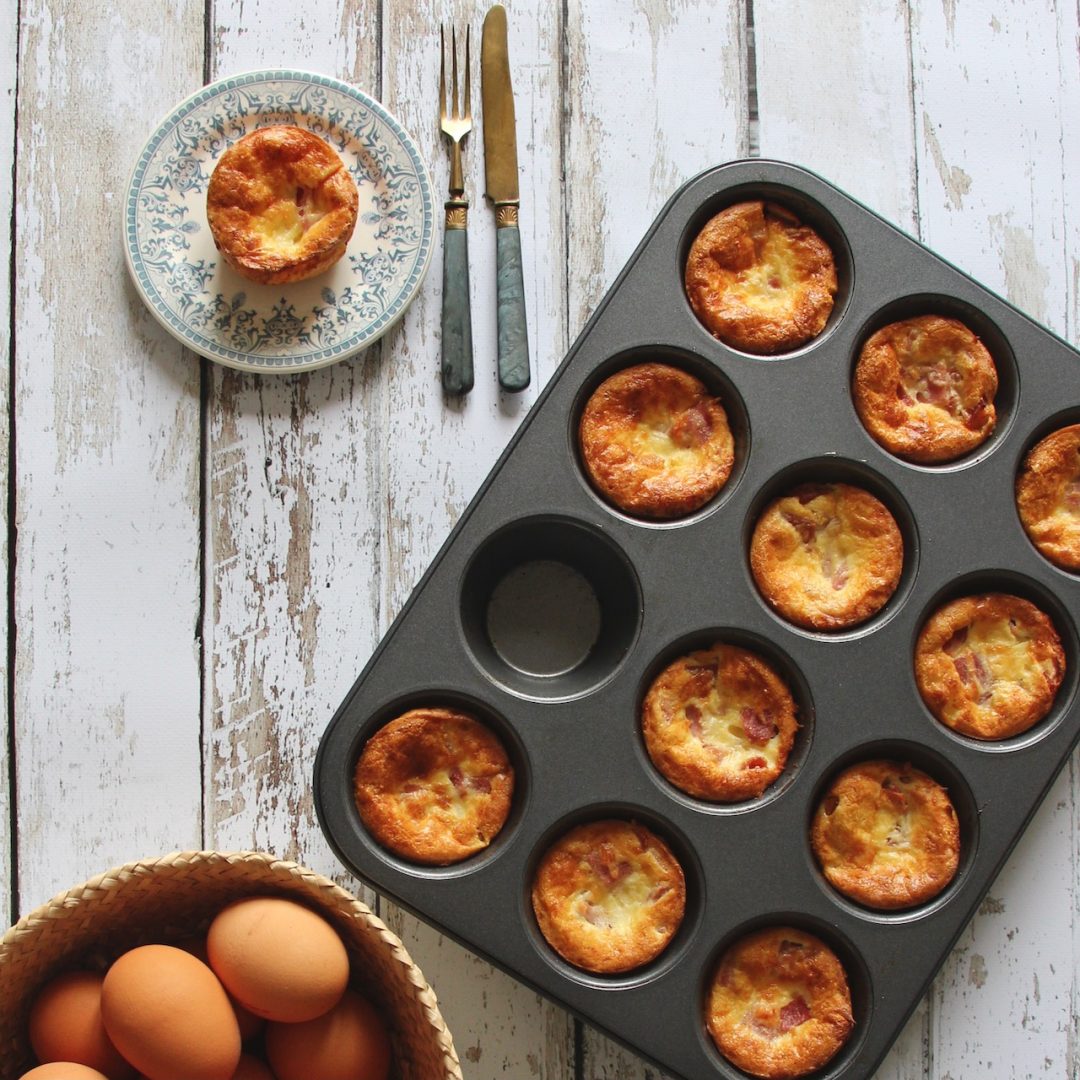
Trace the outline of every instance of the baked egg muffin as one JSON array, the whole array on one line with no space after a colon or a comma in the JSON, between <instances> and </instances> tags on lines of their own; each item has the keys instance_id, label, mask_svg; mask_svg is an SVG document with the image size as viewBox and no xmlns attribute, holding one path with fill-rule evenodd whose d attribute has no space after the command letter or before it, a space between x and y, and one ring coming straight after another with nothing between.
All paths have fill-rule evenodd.
<instances>
[{"instance_id":1,"label":"baked egg muffin","mask_svg":"<svg viewBox=\"0 0 1080 1080\"><path fill-rule=\"evenodd\" d=\"M357 221L359 199L356 185L337 152L316 134L296 126L274 125L254 130L226 149L211 176L207 194L207 217L214 240L226 263L247 279L264 284L280 284L299 281L324 272L343 256Z\"/></svg>"},{"instance_id":2,"label":"baked egg muffin","mask_svg":"<svg viewBox=\"0 0 1080 1080\"><path fill-rule=\"evenodd\" d=\"M691 245L685 272L685 288L692 309L709 332L730 347L757 354L773 354L797 348L822 333L833 307L838 284L833 252L818 233L782 206L756 200L731 205L708 221Z\"/></svg>"},{"instance_id":3,"label":"baked egg muffin","mask_svg":"<svg viewBox=\"0 0 1080 1080\"><path fill-rule=\"evenodd\" d=\"M873 334L863 346L854 372L853 393L857 413L872 437L889 452L915 463L936 464L951 461L977 448L992 434L996 423L994 400L998 386L997 371L989 352L977 336L961 321L937 315L924 315L888 324Z\"/></svg>"},{"instance_id":4,"label":"baked egg muffin","mask_svg":"<svg viewBox=\"0 0 1080 1080\"><path fill-rule=\"evenodd\" d=\"M854 1026L850 993L845 970L836 955L816 936L791 927L774 927L750 933L727 948L716 969L706 1004L706 1026L718 1049L731 1063L751 1076L783 1080L804 1076L825 1066L845 1044Z\"/></svg>"},{"instance_id":5,"label":"baked egg muffin","mask_svg":"<svg viewBox=\"0 0 1080 1080\"><path fill-rule=\"evenodd\" d=\"M615 974L633 970L653 960L666 948L677 931L685 914L686 892L683 870L664 840L636 822L612 819L589 822L571 829L545 852L535 873L531 893L532 906L542 935L557 953L574 966L599 974Z\"/></svg>"},{"instance_id":6,"label":"baked egg muffin","mask_svg":"<svg viewBox=\"0 0 1080 1080\"><path fill-rule=\"evenodd\" d=\"M579 426L579 442L584 468L594 486L607 500L628 513L650 518L672 518L693 512L713 497L728 482L734 459L734 442L723 406L696 377L665 363L649 362L628 367L605 379L586 402Z\"/></svg>"},{"instance_id":7,"label":"baked egg muffin","mask_svg":"<svg viewBox=\"0 0 1080 1080\"><path fill-rule=\"evenodd\" d=\"M750 543L751 570L758 589L767 602L785 618L805 628L828 631L840 630L864 622L882 608L898 587L903 566L903 539L894 517L882 502L865 490L845 483L803 484L768 505L756 523Z\"/></svg>"},{"instance_id":8,"label":"baked egg muffin","mask_svg":"<svg viewBox=\"0 0 1080 1080\"><path fill-rule=\"evenodd\" d=\"M998 740L1021 734L1049 713L1065 673L1065 657L1060 638L1050 618L1030 601L1009 594L992 593L959 598L943 605L927 621L919 635L915 652L915 675L919 691L928 708L941 723L965 735L984 740Z\"/></svg>"},{"instance_id":9,"label":"baked egg muffin","mask_svg":"<svg viewBox=\"0 0 1080 1080\"><path fill-rule=\"evenodd\" d=\"M651 684L642 706L642 731L648 754L659 771L674 785L694 797L721 802L734 802L759 796L783 771L798 727L795 703L787 686L770 664L754 652L732 645L718 643L709 648L695 651L670 663Z\"/></svg>"},{"instance_id":10,"label":"baked egg muffin","mask_svg":"<svg viewBox=\"0 0 1080 1080\"><path fill-rule=\"evenodd\" d=\"M877 909L902 909L924 903L940 893L953 880L959 863L960 833L956 812L946 790L925 773L909 765L887 760L872 760L848 767L833 780L817 806L810 832L813 849L827 881L840 892L863 905Z\"/></svg>"},{"instance_id":11,"label":"baked egg muffin","mask_svg":"<svg viewBox=\"0 0 1080 1080\"><path fill-rule=\"evenodd\" d=\"M511 807L515 772L498 737L468 713L450 708L414 708L384 725L367 741L356 764L353 791L362 822L379 844L410 862L434 865L455 864L485 849L503 827Z\"/></svg>"},{"instance_id":12,"label":"baked egg muffin","mask_svg":"<svg viewBox=\"0 0 1080 1080\"><path fill-rule=\"evenodd\" d=\"M1022 524L1032 542L1041 554L1061 569L1074 572L1080 571L1080 424L1074 424L1055 431L1038 442L1027 454L1016 480L1016 503Z\"/></svg>"}]
</instances>

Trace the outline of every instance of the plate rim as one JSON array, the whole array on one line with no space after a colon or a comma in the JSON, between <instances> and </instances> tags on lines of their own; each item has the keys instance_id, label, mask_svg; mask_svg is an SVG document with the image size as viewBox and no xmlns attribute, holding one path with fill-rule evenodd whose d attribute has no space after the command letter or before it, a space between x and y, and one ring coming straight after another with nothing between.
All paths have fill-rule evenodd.
<instances>
[{"instance_id":1,"label":"plate rim","mask_svg":"<svg viewBox=\"0 0 1080 1080\"><path fill-rule=\"evenodd\" d=\"M429 170L412 135L386 107L359 88L332 76L297 68L276 67L247 70L210 81L178 102L159 119L139 151L129 177L121 210L123 247L126 267L139 297L158 323L186 348L210 360L235 369L263 374L287 374L318 369L354 356L384 336L402 317L417 295L431 265L435 243L435 224L433 186ZM224 91L277 80L298 82L327 87L346 95L372 111L398 138L415 167L421 191L423 219L419 261L388 319L372 333L307 355L310 359L262 358L256 353L247 353L208 341L205 346L191 337L191 331L156 299L157 291L140 277L147 272L135 264L142 261L136 231L137 187L145 175L148 164L168 131L199 105Z\"/></svg>"}]
</instances>

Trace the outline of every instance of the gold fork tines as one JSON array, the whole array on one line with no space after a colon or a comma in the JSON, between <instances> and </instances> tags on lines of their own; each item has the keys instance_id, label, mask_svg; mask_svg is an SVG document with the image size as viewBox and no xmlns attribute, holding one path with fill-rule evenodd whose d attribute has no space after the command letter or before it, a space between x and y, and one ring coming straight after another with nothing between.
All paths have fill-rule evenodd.
<instances>
[{"instance_id":1,"label":"gold fork tines","mask_svg":"<svg viewBox=\"0 0 1080 1080\"><path fill-rule=\"evenodd\" d=\"M466 27L465 44L464 85L463 103L459 98L458 73L458 53L455 27L451 32L451 76L452 80L449 110L446 89L446 54L445 31L440 27L440 120L441 130L451 141L451 171L449 189L451 196L458 200L462 199L464 192L461 146L463 140L472 128L470 52L470 30Z\"/></svg>"}]
</instances>

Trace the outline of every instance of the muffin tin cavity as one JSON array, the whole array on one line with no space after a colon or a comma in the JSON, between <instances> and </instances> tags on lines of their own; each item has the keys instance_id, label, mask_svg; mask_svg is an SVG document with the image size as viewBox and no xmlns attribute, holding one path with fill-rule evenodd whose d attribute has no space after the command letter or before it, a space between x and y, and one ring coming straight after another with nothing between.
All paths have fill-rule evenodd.
<instances>
[{"instance_id":1,"label":"muffin tin cavity","mask_svg":"<svg viewBox=\"0 0 1080 1080\"><path fill-rule=\"evenodd\" d=\"M666 796L698 812L721 815L751 812L779 797L795 779L809 752L814 731L814 707L806 680L790 659L768 640L735 628L719 628L695 633L679 639L663 650L649 667L639 689L636 716L638 748L642 766ZM757 796L721 801L695 796L682 789L664 774L651 759L642 731L644 701L655 681L671 664L700 650L710 649L715 645L730 646L750 652L764 661L781 680L794 701L797 727L790 752L780 775Z\"/></svg>"},{"instance_id":2,"label":"muffin tin cavity","mask_svg":"<svg viewBox=\"0 0 1080 1080\"><path fill-rule=\"evenodd\" d=\"M870 922L899 923L914 921L932 913L948 902L963 886L978 849L979 837L979 813L972 791L960 770L944 756L921 744L900 740L884 740L861 745L838 758L833 769L820 779L807 805L809 812L806 827L806 856L819 887L841 908ZM847 769L865 762L882 760L915 767L944 788L952 804L959 829L959 859L955 874L950 882L933 897L909 907L891 909L873 908L857 902L833 886L825 877L810 842L810 832L819 807L837 777Z\"/></svg>"},{"instance_id":3,"label":"muffin tin cavity","mask_svg":"<svg viewBox=\"0 0 1080 1080\"><path fill-rule=\"evenodd\" d=\"M698 1034L704 1055L711 1063L714 1075L730 1080L745 1080L749 1074L734 1066L721 1052L709 1034L707 1020L711 991L722 961L729 949L753 935L769 930L787 928L814 936L830 949L842 967L850 996L853 1025L845 1042L825 1065L808 1073L790 1074L811 1076L815 1080L836 1080L853 1075L849 1068L860 1055L865 1037L874 1015L874 985L867 965L851 941L827 921L798 912L779 911L747 920L725 934L712 951L700 972L698 990L698 1008L701 1019Z\"/></svg>"},{"instance_id":4,"label":"muffin tin cavity","mask_svg":"<svg viewBox=\"0 0 1080 1080\"><path fill-rule=\"evenodd\" d=\"M978 446L947 461L923 464L893 453L874 438L857 417L858 422L873 447L910 468L943 471L965 468L985 458L1006 437L1016 414L1019 392L1019 379L1016 357L1008 339L994 320L984 311L956 297L942 293L934 294L919 293L906 296L888 303L877 310L865 321L857 336L851 359L851 383L864 346L874 334L891 324L911 319L934 315L957 320L974 333L989 353L997 374L997 391L993 399L996 421L992 431Z\"/></svg>"},{"instance_id":5,"label":"muffin tin cavity","mask_svg":"<svg viewBox=\"0 0 1080 1080\"><path fill-rule=\"evenodd\" d=\"M362 844L382 862L411 875L442 877L453 877L471 873L483 867L509 844L522 818L529 798L530 772L526 753L518 735L502 716L487 704L468 696L433 689L429 691L420 691L388 701L358 728L351 752L345 762L347 766L344 785L349 793L349 815ZM412 711L429 709L446 710L467 715L479 723L498 740L513 770L513 788L509 810L499 831L484 848L469 857L447 865L432 865L397 854L385 847L363 822L355 796L355 780L357 765L369 741L394 720Z\"/></svg>"},{"instance_id":6,"label":"muffin tin cavity","mask_svg":"<svg viewBox=\"0 0 1080 1080\"><path fill-rule=\"evenodd\" d=\"M570 413L568 437L572 455L583 483L608 511L647 527L667 527L678 526L712 512L725 502L735 490L745 468L750 448L750 426L745 404L731 380L712 363L693 353L663 345L649 345L627 350L601 364L579 390ZM699 505L682 512L663 516L632 511L600 489L590 473L582 443L582 417L599 387L614 376L646 364L661 364L693 377L703 385L707 394L718 401L724 413L733 443L733 461L728 475L716 491Z\"/></svg>"},{"instance_id":7,"label":"muffin tin cavity","mask_svg":"<svg viewBox=\"0 0 1080 1080\"><path fill-rule=\"evenodd\" d=\"M838 955L851 988L855 1030L815 1080L870 1080L1080 738L1077 713L1079 577L1037 555L1019 520L1014 488L1024 455L1043 434L1080 419L1080 365L1075 351L861 205L808 172L781 163L753 160L716 167L691 181L672 198L552 379L329 725L316 762L315 798L321 825L345 865L399 903L679 1080L746 1080L714 1047L704 1023L705 990L725 947L750 929L790 926L818 936ZM364 829L352 797L352 770L369 732L412 705L465 707L501 737L518 779L508 822L489 849L455 867L426 869L388 855ZM794 699L798 726L784 769L759 795L727 804L686 793L653 766L642 729L642 706L652 682L675 660L718 643L757 653L773 668ZM734 443L732 471L720 491L681 517L654 520L616 508L591 485L577 439L585 403L607 377L652 361L692 374L722 403ZM685 874L686 910L680 929L662 952L636 969L606 975L576 967L547 944L529 898L537 866L552 842L579 824L605 819L640 822L667 842ZM690 245L702 226L723 208L753 199L776 203L816 230L834 252L839 288L823 332L797 350L768 356L732 350L710 335L690 309L682 278ZM959 866L950 884L906 909L872 909L842 895L827 882L811 850L810 822L827 783L848 765L883 759L918 768L948 791L959 823ZM1047 715L1023 734L992 743L959 734L935 720L915 684L915 646L931 613L955 597L999 592L1027 599L1052 619L1065 655L1065 676ZM850 387L859 346L881 326L930 312L958 319L981 338L997 369L996 426L983 445L945 465L914 465L883 450L861 425ZM881 605L843 628L808 629L784 617L756 587L750 540L766 506L797 487L845 484L873 496L868 522L887 525L887 559L863 547L862 562L844 540L869 531L835 500L823 500L812 538L787 521L774 555L797 552L825 598L843 563L846 591L888 563L864 594ZM718 748L730 714L716 703ZM756 732L767 722L763 709L746 720Z\"/></svg>"},{"instance_id":8,"label":"muffin tin cavity","mask_svg":"<svg viewBox=\"0 0 1080 1080\"><path fill-rule=\"evenodd\" d=\"M625 990L652 983L684 959L698 932L704 907L704 889L702 871L693 847L684 836L666 820L645 807L611 803L585 806L573 811L544 831L535 844L527 860L520 903L522 915L529 940L539 956L562 977L573 983L604 990ZM685 903L681 922L665 948L652 960L625 972L605 974L590 971L569 962L547 941L540 927L533 906L532 893L542 861L555 844L580 827L608 821L637 824L650 831L665 844L678 863L684 877Z\"/></svg>"},{"instance_id":9,"label":"muffin tin cavity","mask_svg":"<svg viewBox=\"0 0 1080 1080\"><path fill-rule=\"evenodd\" d=\"M955 730L937 719L924 700L920 702L928 721L949 737L981 751L1004 752L1024 749L1049 735L1071 708L1076 691L1079 648L1075 624L1057 597L1044 586L1014 571L978 572L962 576L941 589L923 609L911 641L912 678L916 683L916 697L922 699L914 673L914 662L920 635L930 619L945 606L961 598L994 594L1018 597L1029 602L1049 618L1058 636L1064 655L1064 672L1060 685L1046 714L1026 730L1005 738L980 738Z\"/></svg>"},{"instance_id":10,"label":"muffin tin cavity","mask_svg":"<svg viewBox=\"0 0 1080 1080\"><path fill-rule=\"evenodd\" d=\"M796 493L809 493L835 485L844 485L866 492L880 502L890 514L899 532L902 543L902 565L892 593L866 616L855 615L833 628L811 625L808 617L797 620L785 613L783 606L775 604L763 594L761 582L751 566L748 574L756 586L759 599L771 615L795 631L834 640L865 634L882 625L902 604L914 580L919 557L919 542L914 518L908 506L896 490L878 474L861 463L833 458L819 458L798 463L781 471L760 489L744 522L744 542L748 563L752 562L755 532L763 517L775 501ZM846 574L857 573L858 565L838 570L838 581L846 582ZM789 573L790 580L797 583L798 579Z\"/></svg>"},{"instance_id":11,"label":"muffin tin cavity","mask_svg":"<svg viewBox=\"0 0 1080 1080\"><path fill-rule=\"evenodd\" d=\"M640 589L629 561L610 540L591 527L569 519L528 518L502 529L480 548L464 575L461 590L461 617L467 644L478 665L494 682L526 697L561 699L587 693L611 676L629 651L639 630L641 606Z\"/></svg>"},{"instance_id":12,"label":"muffin tin cavity","mask_svg":"<svg viewBox=\"0 0 1080 1080\"><path fill-rule=\"evenodd\" d=\"M853 290L854 265L850 248L843 231L833 215L820 203L804 192L781 185L759 183L739 186L703 203L686 224L679 243L677 274L683 289L686 313L709 338L725 349L761 360L768 360L804 354L823 343L843 318ZM718 340L698 317L685 294L685 278L689 257L695 240L713 218L731 206L751 201L761 201L779 215L787 216L812 229L830 249L836 273L837 286L831 310L822 330L802 345L774 352L750 352Z\"/></svg>"},{"instance_id":13,"label":"muffin tin cavity","mask_svg":"<svg viewBox=\"0 0 1080 1080\"><path fill-rule=\"evenodd\" d=\"M1030 436L1019 459L1015 488L1017 513L1028 540L1041 557L1057 570L1072 575L1080 573L1080 437L1080 409L1074 408L1058 414L1038 427Z\"/></svg>"}]
</instances>

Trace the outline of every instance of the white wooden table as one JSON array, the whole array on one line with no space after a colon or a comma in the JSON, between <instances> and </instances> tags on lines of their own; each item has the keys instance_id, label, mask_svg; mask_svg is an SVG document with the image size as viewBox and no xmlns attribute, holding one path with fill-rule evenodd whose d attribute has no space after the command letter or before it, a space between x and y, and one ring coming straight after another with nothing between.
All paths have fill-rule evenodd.
<instances>
[{"instance_id":1,"label":"white wooden table","mask_svg":"<svg viewBox=\"0 0 1080 1080\"><path fill-rule=\"evenodd\" d=\"M315 822L309 781L318 740L331 714L487 471L663 202L684 180L713 163L757 153L809 165L1073 342L1078 338L1080 78L1076 5L1033 0L926 0L565 0L507 0L520 141L523 237L534 381L522 397L499 397L494 379L494 223L483 205L480 132L468 144L477 387L463 403L444 401L438 377L441 255L402 324L365 354L309 376L241 376L183 351L142 308L123 267L119 202L136 154L157 119L210 77L280 65L341 76L384 102L416 136L443 199L448 167L436 120L438 23L454 17L478 30L485 8L465 0L121 0L6 0L0 13L0 192L3 391L0 549L10 573L0 778L0 925L114 863L182 847L260 848L301 860L362 893L400 933L438 992L469 1080L644 1080L656 1071L368 892L339 870ZM882 1078L1079 1077L1080 771L1074 757L880 1072Z\"/></svg>"}]
</instances>

